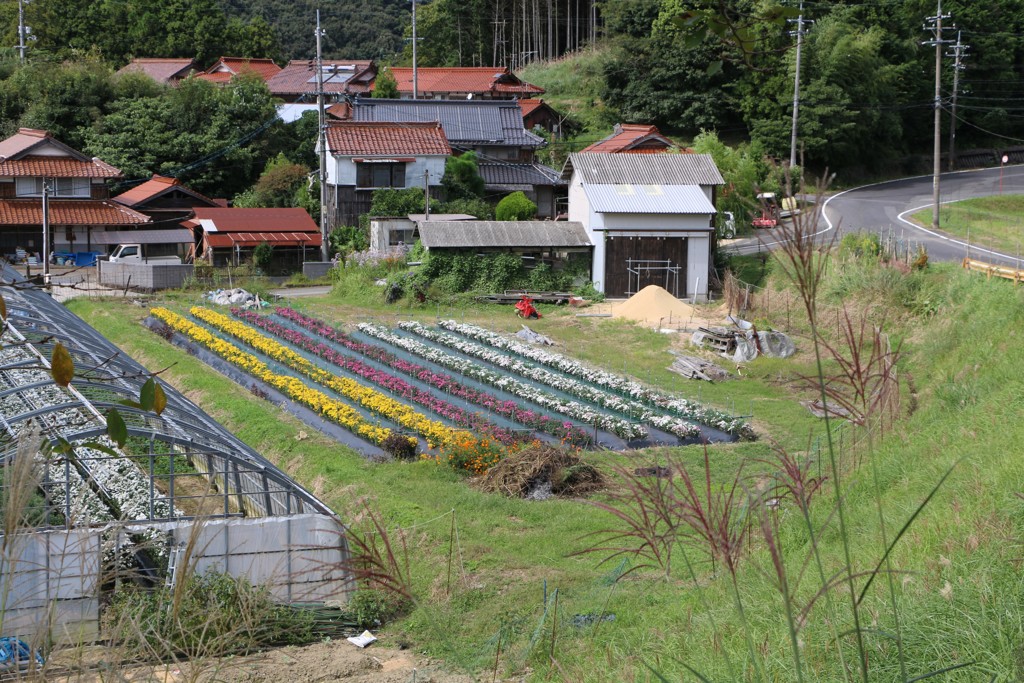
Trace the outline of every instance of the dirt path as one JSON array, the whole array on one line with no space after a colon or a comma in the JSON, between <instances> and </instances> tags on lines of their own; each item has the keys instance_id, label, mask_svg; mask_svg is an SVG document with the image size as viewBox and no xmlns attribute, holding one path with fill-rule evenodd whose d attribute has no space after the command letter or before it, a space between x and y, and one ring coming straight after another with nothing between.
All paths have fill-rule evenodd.
<instances>
[{"instance_id":1,"label":"dirt path","mask_svg":"<svg viewBox=\"0 0 1024 683\"><path fill-rule=\"evenodd\" d=\"M442 663L416 654L412 651L385 647L375 643L362 650L342 639L298 647L284 647L248 657L224 658L168 665L125 668L106 662L96 666L104 658L101 651L77 652L67 663L87 661L93 664L87 673L50 671L44 680L71 683L101 683L112 680L140 683L218 682L233 683L317 683L342 680L348 683L472 683L475 679L468 675L448 672ZM59 657L54 657L50 664L61 669Z\"/></svg>"}]
</instances>

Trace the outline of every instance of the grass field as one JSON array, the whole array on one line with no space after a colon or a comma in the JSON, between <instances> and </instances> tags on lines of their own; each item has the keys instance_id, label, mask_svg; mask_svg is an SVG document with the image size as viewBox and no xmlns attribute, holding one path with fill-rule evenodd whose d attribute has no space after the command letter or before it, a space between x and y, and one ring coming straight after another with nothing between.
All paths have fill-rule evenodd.
<instances>
[{"instance_id":1,"label":"grass field","mask_svg":"<svg viewBox=\"0 0 1024 683\"><path fill-rule=\"evenodd\" d=\"M686 550L695 582L680 555L671 572L643 569L614 582L619 559L600 565L601 555L573 555L589 546L588 534L614 525L609 513L576 500L528 502L481 493L462 475L427 462L372 464L207 370L200 362L138 326L146 310L116 302L81 300L68 306L149 368L171 368L162 376L348 518L361 496L371 498L391 529L402 527L412 565L417 604L411 615L383 630L384 642L402 641L490 681L496 661L499 678L602 682L652 680L651 666L671 680L698 680L686 671L697 670L709 680L797 680L770 551L755 538L738 567L735 582L694 543ZM883 553L881 518L889 541L954 463L954 472L906 533L891 555L895 612L885 577L875 582L861 604L871 680L900 680L895 633L902 641L908 678L946 667L976 662L935 679L945 681L1015 681L1024 676L1024 577L1019 569L1024 503L1016 494L1023 489L1024 385L1017 362L1024 354L1024 338L990 331L1024 325L1024 296L1011 286L944 267L909 275L896 287L890 269L865 265L833 269L827 288L829 307L841 300L887 324L907 354L901 368L904 419L860 456L860 466L842 470L848 546L856 571L872 570ZM814 371L806 348L792 361L761 359L749 365L747 378L700 387L700 398L723 408L752 406L758 430L793 453L816 452L823 425L796 402L811 395L792 381ZM581 319L551 309L532 328L561 342L567 354L696 398L697 387L668 372L670 337L614 321ZM840 649L849 667L856 659L853 638L831 636L851 627L847 593L836 587L832 606L819 599L799 631L804 680L849 680L836 663ZM810 539L795 509L783 505L777 517L781 554L793 571L792 602L802 606L816 597L818 585L807 563ZM756 442L714 447L710 452L714 491L721 491L746 462L745 486L755 487L769 468L770 438ZM834 513L836 482L829 480L810 509L826 574L840 570L844 552ZM587 457L606 472L614 464L634 465L675 455L702 477L702 448L692 447L633 454L596 454ZM395 314L329 297L303 303L307 310L339 324ZM505 308L469 308L455 315L497 330L515 331L519 323ZM438 310L402 310L427 322ZM600 614L615 614L614 621L587 620ZM169 299L180 311L187 294ZM558 589L557 613L549 598ZM449 556L454 568L449 591Z\"/></svg>"},{"instance_id":2,"label":"grass field","mask_svg":"<svg viewBox=\"0 0 1024 683\"><path fill-rule=\"evenodd\" d=\"M970 243L1012 255L1021 255L1024 244L1024 195L999 195L981 198L964 200L943 205L940 210L940 222L942 230ZM932 209L926 209L912 215L911 219L921 225L930 226L932 218Z\"/></svg>"}]
</instances>

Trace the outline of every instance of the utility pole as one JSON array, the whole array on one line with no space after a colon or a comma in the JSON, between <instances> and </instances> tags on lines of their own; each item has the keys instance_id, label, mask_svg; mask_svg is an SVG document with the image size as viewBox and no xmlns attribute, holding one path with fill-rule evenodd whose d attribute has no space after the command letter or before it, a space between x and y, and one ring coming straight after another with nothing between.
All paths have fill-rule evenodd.
<instances>
[{"instance_id":1,"label":"utility pole","mask_svg":"<svg viewBox=\"0 0 1024 683\"><path fill-rule=\"evenodd\" d=\"M790 168L796 167L797 161L797 142L798 120L801 66L802 39L804 34L803 25L803 0L800 1L800 11L797 21L797 28L795 32L797 41L796 46L794 87L791 138Z\"/></svg>"},{"instance_id":2,"label":"utility pole","mask_svg":"<svg viewBox=\"0 0 1024 683\"><path fill-rule=\"evenodd\" d=\"M24 15L24 4L29 0L18 0L18 32L19 40L18 47L20 58L20 62L24 64L26 57L26 39L29 31L25 24Z\"/></svg>"},{"instance_id":3,"label":"utility pole","mask_svg":"<svg viewBox=\"0 0 1024 683\"><path fill-rule=\"evenodd\" d=\"M320 196L320 224L322 241L321 248L321 260L326 263L329 259L329 247L328 232L330 225L327 208L327 149L326 126L325 97L323 75L322 42L323 31L320 21L320 12L318 8L316 15L317 20L315 32L316 40L317 98L319 120L318 131L319 166Z\"/></svg>"},{"instance_id":4,"label":"utility pole","mask_svg":"<svg viewBox=\"0 0 1024 683\"><path fill-rule=\"evenodd\" d=\"M418 99L418 68L417 64L418 46L417 34L416 11L417 0L412 0L412 89L413 87L412 100Z\"/></svg>"},{"instance_id":5,"label":"utility pole","mask_svg":"<svg viewBox=\"0 0 1024 683\"><path fill-rule=\"evenodd\" d=\"M50 284L50 272L49 268L50 252L49 246L50 240L49 200L51 188L49 178L43 178L42 186L43 242L41 252L43 275L43 282L44 286Z\"/></svg>"},{"instance_id":6,"label":"utility pole","mask_svg":"<svg viewBox=\"0 0 1024 683\"><path fill-rule=\"evenodd\" d=\"M943 54L942 47L945 42L942 38L943 20L951 15L942 15L941 0L938 0L936 16L927 18L932 26L926 26L926 30L930 28L933 32L933 40L923 43L927 45L934 45L935 49L934 123L933 158L933 206L932 227L936 229L940 228L940 218L939 214L940 204L941 142L941 62Z\"/></svg>"},{"instance_id":7,"label":"utility pole","mask_svg":"<svg viewBox=\"0 0 1024 683\"><path fill-rule=\"evenodd\" d=\"M963 56L964 58L969 47L962 44L960 31L957 32L957 41L953 48L953 54L948 56L954 57L954 77L951 106L951 114L948 151L948 166L950 171L955 170L955 141L957 98L959 86L959 74L965 68L962 63Z\"/></svg>"}]
</instances>

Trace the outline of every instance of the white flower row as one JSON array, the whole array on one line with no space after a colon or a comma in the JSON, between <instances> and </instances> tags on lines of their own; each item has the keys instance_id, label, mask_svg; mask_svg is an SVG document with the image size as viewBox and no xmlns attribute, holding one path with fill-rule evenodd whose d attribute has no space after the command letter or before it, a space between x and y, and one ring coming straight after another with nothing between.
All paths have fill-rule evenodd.
<instances>
[{"instance_id":1,"label":"white flower row","mask_svg":"<svg viewBox=\"0 0 1024 683\"><path fill-rule=\"evenodd\" d=\"M474 362L464 359L409 338L394 334L386 328L362 322L358 327L362 332L461 374L508 392L514 395L588 425L594 425L628 440L646 437L648 431L641 425L600 412L574 401L564 399L540 390L536 387L511 377L494 372Z\"/></svg>"},{"instance_id":2,"label":"white flower row","mask_svg":"<svg viewBox=\"0 0 1024 683\"><path fill-rule=\"evenodd\" d=\"M483 328L450 320L438 323L443 328L485 343L490 346L522 356L541 364L652 405L683 418L691 419L726 432L744 436L752 436L752 431L745 421L696 402L666 394L619 375L589 367L573 359L511 340Z\"/></svg>"},{"instance_id":3,"label":"white flower row","mask_svg":"<svg viewBox=\"0 0 1024 683\"><path fill-rule=\"evenodd\" d=\"M448 334L435 332L414 321L400 322L400 327L424 338L457 350L464 354L476 357L532 380L570 394L578 398L596 403L604 407L627 415L634 419L654 426L681 438L692 438L700 435L700 428L684 419L666 415L659 415L643 404L550 371L519 359Z\"/></svg>"}]
</instances>

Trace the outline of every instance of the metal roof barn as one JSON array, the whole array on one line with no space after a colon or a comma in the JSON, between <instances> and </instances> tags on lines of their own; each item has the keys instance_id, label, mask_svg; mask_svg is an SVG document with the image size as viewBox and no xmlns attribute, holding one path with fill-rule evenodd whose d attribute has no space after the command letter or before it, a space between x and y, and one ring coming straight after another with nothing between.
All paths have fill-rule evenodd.
<instances>
[{"instance_id":1,"label":"metal roof barn","mask_svg":"<svg viewBox=\"0 0 1024 683\"><path fill-rule=\"evenodd\" d=\"M426 221L419 224L420 239L423 245L428 248L576 248L593 246L582 224L577 222L549 221L465 221L443 222Z\"/></svg>"},{"instance_id":2,"label":"metal roof barn","mask_svg":"<svg viewBox=\"0 0 1024 683\"><path fill-rule=\"evenodd\" d=\"M595 185L585 184L583 188L593 210L600 213L669 214L716 214L716 209L700 187L692 185Z\"/></svg>"},{"instance_id":3,"label":"metal roof barn","mask_svg":"<svg viewBox=\"0 0 1024 683\"><path fill-rule=\"evenodd\" d=\"M703 185L723 185L724 181L710 154L653 154L643 155L588 153L576 153L569 156L562 173L563 179L570 180L574 171L580 175L584 184Z\"/></svg>"}]
</instances>

